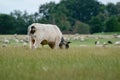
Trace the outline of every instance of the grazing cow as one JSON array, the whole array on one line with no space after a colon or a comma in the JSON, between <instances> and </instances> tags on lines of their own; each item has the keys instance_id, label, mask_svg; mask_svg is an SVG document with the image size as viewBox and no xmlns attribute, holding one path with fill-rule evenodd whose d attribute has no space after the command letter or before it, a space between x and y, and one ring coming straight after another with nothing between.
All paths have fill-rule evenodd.
<instances>
[{"instance_id":1,"label":"grazing cow","mask_svg":"<svg viewBox=\"0 0 120 80\"><path fill-rule=\"evenodd\" d=\"M99 45L101 43L99 41L95 41L95 45Z\"/></svg>"},{"instance_id":2,"label":"grazing cow","mask_svg":"<svg viewBox=\"0 0 120 80\"><path fill-rule=\"evenodd\" d=\"M107 43L109 44L113 44L112 41L108 41Z\"/></svg>"},{"instance_id":3,"label":"grazing cow","mask_svg":"<svg viewBox=\"0 0 120 80\"><path fill-rule=\"evenodd\" d=\"M117 45L120 45L120 41L117 41L113 44Z\"/></svg>"},{"instance_id":4,"label":"grazing cow","mask_svg":"<svg viewBox=\"0 0 120 80\"><path fill-rule=\"evenodd\" d=\"M8 44L11 42L9 40L5 38L3 42L3 43Z\"/></svg>"},{"instance_id":5,"label":"grazing cow","mask_svg":"<svg viewBox=\"0 0 120 80\"><path fill-rule=\"evenodd\" d=\"M64 41L66 40L62 41L66 44L64 44L60 41L64 38L61 36L63 36L60 30L56 25L46 24L32 23L34 24L31 24L28 28L28 34L29 36L30 48L34 49L32 48L39 48L37 47L41 44L42 45L47 45L48 44L51 49L52 47L52 49L60 47L60 43L62 46L66 46L66 48L69 48L67 46L69 46L69 42Z\"/></svg>"}]
</instances>

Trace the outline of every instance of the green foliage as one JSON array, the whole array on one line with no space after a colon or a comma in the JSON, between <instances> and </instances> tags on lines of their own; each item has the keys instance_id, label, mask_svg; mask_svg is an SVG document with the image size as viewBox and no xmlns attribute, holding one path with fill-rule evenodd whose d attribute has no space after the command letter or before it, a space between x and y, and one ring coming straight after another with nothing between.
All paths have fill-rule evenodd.
<instances>
[{"instance_id":1,"label":"green foliage","mask_svg":"<svg viewBox=\"0 0 120 80\"><path fill-rule=\"evenodd\" d=\"M105 30L105 22L107 18L107 16L105 14L101 13L96 16L92 17L90 21L89 22L90 26L91 24L91 33L95 33L104 32Z\"/></svg>"},{"instance_id":2,"label":"green foliage","mask_svg":"<svg viewBox=\"0 0 120 80\"><path fill-rule=\"evenodd\" d=\"M12 12L8 15L4 14L0 14L0 34L11 34L15 33L22 34L26 34L27 32L27 27L31 24L36 22L39 23L51 24L55 24L60 28L62 32L67 33L67 32L72 33L77 32L82 34L91 33L110 32L108 31L117 32L115 31L119 32L120 30L119 25L120 27L120 17L119 19L120 11L120 2L116 3L117 4L109 3L106 5L105 5L101 3L97 0L89 0L91 1L85 0L61 0L60 3L56 4L55 2L51 2L40 5L38 10L39 11L32 14L28 14L26 11L22 12L18 10L16 10ZM81 23L76 23L76 21L79 22ZM115 17L113 20L112 17ZM7 31L4 29L8 29ZM80 25L82 26L77 26ZM9 26L10 24L10 28ZM5 16L7 17L4 17ZM85 27L82 27L83 26Z\"/></svg>"},{"instance_id":3,"label":"green foliage","mask_svg":"<svg viewBox=\"0 0 120 80\"><path fill-rule=\"evenodd\" d=\"M119 16L120 12L120 2L117 2L116 6L118 14Z\"/></svg>"},{"instance_id":4,"label":"green foliage","mask_svg":"<svg viewBox=\"0 0 120 80\"><path fill-rule=\"evenodd\" d=\"M33 15L27 15L29 14L25 11L23 14L21 11L17 10L13 11L15 12L11 12L11 16L15 18L15 20L14 24L16 24L14 31L15 29L15 33L20 34L26 34L27 32L27 30L28 26L34 22L37 22L37 18L38 14L36 13Z\"/></svg>"},{"instance_id":5,"label":"green foliage","mask_svg":"<svg viewBox=\"0 0 120 80\"><path fill-rule=\"evenodd\" d=\"M117 9L113 3L109 3L106 7L107 11L108 11L109 15L113 15L117 14L117 10L115 9Z\"/></svg>"},{"instance_id":6,"label":"green foliage","mask_svg":"<svg viewBox=\"0 0 120 80\"><path fill-rule=\"evenodd\" d=\"M106 32L120 32L120 22L117 21L119 20L115 17L111 17L106 23Z\"/></svg>"},{"instance_id":7,"label":"green foliage","mask_svg":"<svg viewBox=\"0 0 120 80\"><path fill-rule=\"evenodd\" d=\"M6 14L0 14L0 34L3 34L14 33L14 29L15 25L14 23L16 22L14 17L11 16Z\"/></svg>"},{"instance_id":8,"label":"green foliage","mask_svg":"<svg viewBox=\"0 0 120 80\"><path fill-rule=\"evenodd\" d=\"M74 31L73 29L74 33L85 34L89 34L90 32L89 33L90 29L90 26L84 23L77 21L76 22L74 27Z\"/></svg>"},{"instance_id":9,"label":"green foliage","mask_svg":"<svg viewBox=\"0 0 120 80\"><path fill-rule=\"evenodd\" d=\"M60 1L64 3L70 13L70 16L74 18L83 22L87 22L92 16L96 16L100 11L101 13L101 7L100 9L101 5L101 4L95 0L89 0L91 1L85 0L62 0L64 1Z\"/></svg>"}]
</instances>

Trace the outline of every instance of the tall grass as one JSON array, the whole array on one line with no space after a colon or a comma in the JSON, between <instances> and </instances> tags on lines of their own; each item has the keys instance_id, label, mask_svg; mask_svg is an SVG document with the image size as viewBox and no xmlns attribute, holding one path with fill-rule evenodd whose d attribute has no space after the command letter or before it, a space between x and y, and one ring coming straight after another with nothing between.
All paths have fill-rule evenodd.
<instances>
[{"instance_id":1,"label":"tall grass","mask_svg":"<svg viewBox=\"0 0 120 80\"><path fill-rule=\"evenodd\" d=\"M27 47L6 47L4 48L0 47L0 80L120 80L120 48L118 47L105 47L107 48L99 47L73 47L67 50L63 49L51 49L46 47L44 48L40 48L36 50L31 50Z\"/></svg>"}]
</instances>

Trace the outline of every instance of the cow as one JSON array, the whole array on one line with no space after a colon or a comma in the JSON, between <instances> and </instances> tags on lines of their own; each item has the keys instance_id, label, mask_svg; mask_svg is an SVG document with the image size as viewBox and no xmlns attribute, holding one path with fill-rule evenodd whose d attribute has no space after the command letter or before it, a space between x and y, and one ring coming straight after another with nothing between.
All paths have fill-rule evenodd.
<instances>
[{"instance_id":1,"label":"cow","mask_svg":"<svg viewBox=\"0 0 120 80\"><path fill-rule=\"evenodd\" d=\"M69 44L70 42L65 41L63 37L62 33L58 27L56 25L48 24L32 23L34 24L31 24L28 28L28 32L30 47L31 49L38 48L38 47L41 43L42 46L46 45L50 45L48 46L53 49L56 48L62 48L62 46L66 46L65 47L67 50L69 48Z\"/></svg>"}]
</instances>

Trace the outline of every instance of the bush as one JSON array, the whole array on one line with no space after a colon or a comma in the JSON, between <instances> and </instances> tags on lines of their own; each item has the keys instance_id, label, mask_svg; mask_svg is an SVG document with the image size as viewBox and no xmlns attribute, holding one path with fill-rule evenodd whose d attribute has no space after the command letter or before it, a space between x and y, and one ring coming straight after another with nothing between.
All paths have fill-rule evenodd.
<instances>
[{"instance_id":1,"label":"bush","mask_svg":"<svg viewBox=\"0 0 120 80\"><path fill-rule=\"evenodd\" d=\"M79 21L76 21L74 28L74 32L76 33L83 34L89 34L90 32L90 26L87 24L83 23Z\"/></svg>"}]
</instances>

